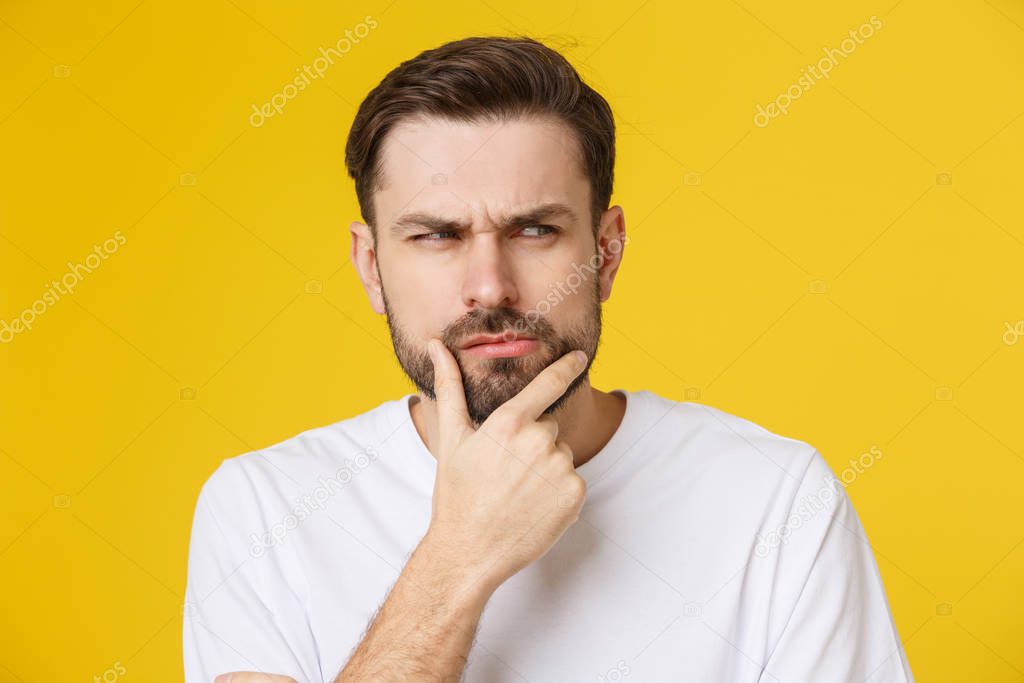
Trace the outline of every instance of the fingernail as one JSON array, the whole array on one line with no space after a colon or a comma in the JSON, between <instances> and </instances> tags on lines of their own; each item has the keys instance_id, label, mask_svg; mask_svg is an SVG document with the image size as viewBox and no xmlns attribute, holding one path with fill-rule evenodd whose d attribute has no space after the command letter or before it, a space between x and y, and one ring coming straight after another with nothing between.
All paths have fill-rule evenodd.
<instances>
[{"instance_id":1,"label":"fingernail","mask_svg":"<svg viewBox=\"0 0 1024 683\"><path fill-rule=\"evenodd\" d=\"M230 683L230 679L231 675L229 674L221 674L215 678L214 683Z\"/></svg>"},{"instance_id":2,"label":"fingernail","mask_svg":"<svg viewBox=\"0 0 1024 683\"><path fill-rule=\"evenodd\" d=\"M574 351L574 356L579 364L582 366L587 362L587 354L581 350Z\"/></svg>"}]
</instances>

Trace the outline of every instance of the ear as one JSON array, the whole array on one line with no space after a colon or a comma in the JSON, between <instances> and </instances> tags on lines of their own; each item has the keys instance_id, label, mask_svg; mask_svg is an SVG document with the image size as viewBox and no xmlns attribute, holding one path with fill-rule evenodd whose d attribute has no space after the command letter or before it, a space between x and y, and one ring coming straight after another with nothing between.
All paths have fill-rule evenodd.
<instances>
[{"instance_id":1,"label":"ear","mask_svg":"<svg viewBox=\"0 0 1024 683\"><path fill-rule=\"evenodd\" d=\"M354 222L349 225L352 238L351 251L351 261L355 266L362 284L368 296L371 306L376 314L385 314L382 291L382 285L377 265L375 241L370 226L360 222Z\"/></svg>"},{"instance_id":2,"label":"ear","mask_svg":"<svg viewBox=\"0 0 1024 683\"><path fill-rule=\"evenodd\" d=\"M622 260L625 246L629 241L625 233L624 213L621 206L617 205L606 210L602 215L597 235L597 250L601 257L601 265L598 271L598 276L600 284L601 303L609 299L615 277Z\"/></svg>"}]
</instances>

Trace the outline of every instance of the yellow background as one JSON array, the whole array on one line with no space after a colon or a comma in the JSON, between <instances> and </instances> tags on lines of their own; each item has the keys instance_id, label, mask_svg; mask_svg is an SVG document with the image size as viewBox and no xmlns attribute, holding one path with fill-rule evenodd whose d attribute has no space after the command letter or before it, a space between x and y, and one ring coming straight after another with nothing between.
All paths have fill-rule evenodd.
<instances>
[{"instance_id":1,"label":"yellow background","mask_svg":"<svg viewBox=\"0 0 1024 683\"><path fill-rule=\"evenodd\" d=\"M302 3L135 0L86 9L84 3L0 2L0 273L0 320L14 319L68 269L120 229L127 243L0 351L0 587L0 681L92 681L120 663L130 681L181 681L181 616L190 523L198 488L223 459L364 411L410 390L392 354L386 323L370 311L348 258L348 222L360 218L341 153L356 106L389 69L424 49L467 35L525 33L557 45L614 107L620 129L614 202L624 205L630 241L607 314L593 382L601 388L647 389L678 400L700 400L816 446L837 472L874 446L884 455L848 487L875 551L910 662L919 681L1024 681L1024 420L1024 341L1004 332L1023 317L1024 4L1018 0L856 3L700 2L443 2ZM248 115L370 14L378 26L262 127L251 127ZM767 126L754 126L753 115L874 14L883 26Z\"/></svg>"}]
</instances>

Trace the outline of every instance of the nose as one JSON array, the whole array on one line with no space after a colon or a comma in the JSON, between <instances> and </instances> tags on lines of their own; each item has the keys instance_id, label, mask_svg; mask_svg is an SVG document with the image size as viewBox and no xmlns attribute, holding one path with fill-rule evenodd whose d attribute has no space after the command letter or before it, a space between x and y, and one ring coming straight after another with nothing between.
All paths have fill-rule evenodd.
<instances>
[{"instance_id":1,"label":"nose","mask_svg":"<svg viewBox=\"0 0 1024 683\"><path fill-rule=\"evenodd\" d=\"M467 260L462 290L463 303L468 307L492 308L509 307L518 302L518 292L515 285L513 265L500 230L474 235L464 256Z\"/></svg>"}]
</instances>

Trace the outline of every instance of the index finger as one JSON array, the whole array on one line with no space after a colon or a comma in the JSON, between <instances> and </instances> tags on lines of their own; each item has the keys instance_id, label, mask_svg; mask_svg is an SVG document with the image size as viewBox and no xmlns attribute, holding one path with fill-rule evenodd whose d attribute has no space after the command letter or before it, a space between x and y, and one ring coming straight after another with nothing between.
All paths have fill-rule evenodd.
<instances>
[{"instance_id":1,"label":"index finger","mask_svg":"<svg viewBox=\"0 0 1024 683\"><path fill-rule=\"evenodd\" d=\"M580 350L576 350L566 354L548 366L515 396L493 412L498 413L515 413L535 420L564 393L572 382L587 365L587 354Z\"/></svg>"}]
</instances>

